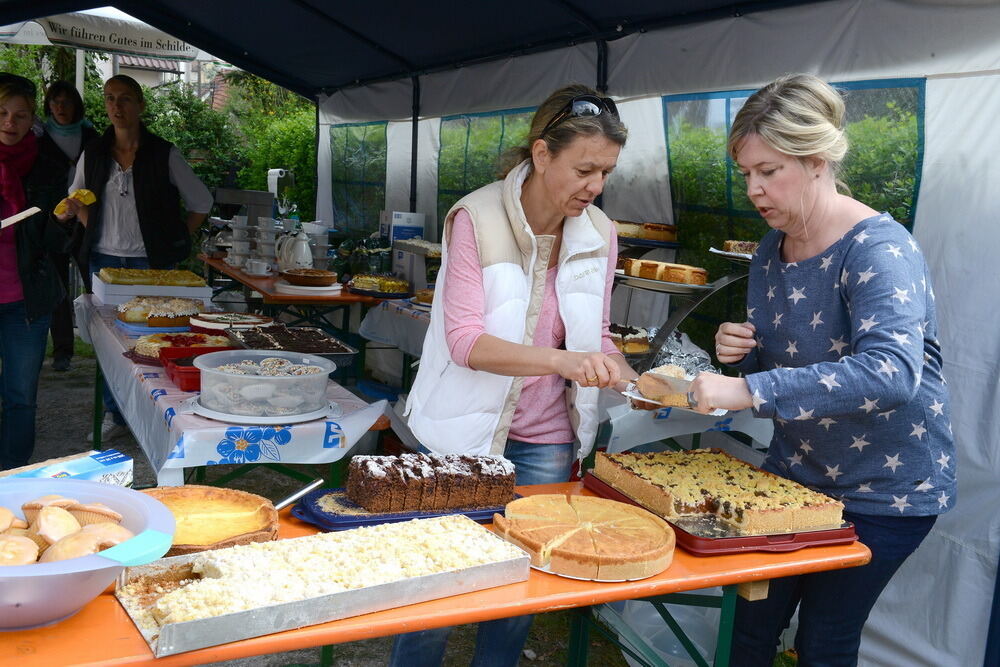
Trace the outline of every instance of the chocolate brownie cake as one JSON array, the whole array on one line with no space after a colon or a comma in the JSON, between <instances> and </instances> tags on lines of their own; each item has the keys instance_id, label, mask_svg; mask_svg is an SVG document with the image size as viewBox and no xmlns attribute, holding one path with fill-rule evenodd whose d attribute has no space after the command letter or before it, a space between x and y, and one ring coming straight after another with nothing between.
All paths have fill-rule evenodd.
<instances>
[{"instance_id":1,"label":"chocolate brownie cake","mask_svg":"<svg viewBox=\"0 0 1000 667\"><path fill-rule=\"evenodd\" d=\"M346 494L351 501L374 513L436 510L501 506L513 499L514 477L513 464L499 456L444 455L416 453L409 453L399 456L376 456L362 455L353 457L349 464Z\"/></svg>"},{"instance_id":2,"label":"chocolate brownie cake","mask_svg":"<svg viewBox=\"0 0 1000 667\"><path fill-rule=\"evenodd\" d=\"M351 349L339 341L320 330L312 328L289 328L282 324L274 324L269 326L257 327L231 332L231 335L239 339L248 349L279 350L303 353L326 354L351 353Z\"/></svg>"}]
</instances>

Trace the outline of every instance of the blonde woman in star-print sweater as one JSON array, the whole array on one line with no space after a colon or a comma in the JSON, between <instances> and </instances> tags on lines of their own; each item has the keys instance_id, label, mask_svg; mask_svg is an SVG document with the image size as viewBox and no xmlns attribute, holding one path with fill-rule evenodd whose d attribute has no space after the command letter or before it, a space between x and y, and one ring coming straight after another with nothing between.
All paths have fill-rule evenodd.
<instances>
[{"instance_id":1,"label":"blonde woman in star-print sweater","mask_svg":"<svg viewBox=\"0 0 1000 667\"><path fill-rule=\"evenodd\" d=\"M956 501L955 455L930 274L918 244L898 222L839 192L835 173L848 148L843 131L844 104L838 92L812 75L785 76L756 92L736 116L729 139L729 151L746 180L748 196L770 227L750 264L746 323L723 323L716 336L716 358L744 372L740 379L702 373L691 386L699 410L752 408L756 415L775 420L775 431L763 468L844 501L846 518L873 553L872 563L860 568L786 578L773 582L766 601L738 604L732 665L771 665L779 636L798 605L800 626L795 640L801 664L856 665L861 631L873 605L893 574L931 529L937 515L949 510Z\"/></svg>"}]
</instances>

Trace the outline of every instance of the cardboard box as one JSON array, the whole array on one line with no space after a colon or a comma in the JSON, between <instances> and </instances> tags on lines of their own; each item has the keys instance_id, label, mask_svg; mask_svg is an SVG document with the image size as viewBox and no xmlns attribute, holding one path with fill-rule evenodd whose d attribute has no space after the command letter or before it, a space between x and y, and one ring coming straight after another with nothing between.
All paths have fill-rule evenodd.
<instances>
[{"instance_id":1,"label":"cardboard box","mask_svg":"<svg viewBox=\"0 0 1000 667\"><path fill-rule=\"evenodd\" d=\"M383 210L380 219L380 236L389 238L390 244L400 239L417 238L423 238L426 218L425 214L395 211L390 214Z\"/></svg>"},{"instance_id":2,"label":"cardboard box","mask_svg":"<svg viewBox=\"0 0 1000 667\"><path fill-rule=\"evenodd\" d=\"M212 290L210 286L196 287L152 285L123 285L104 283L95 272L92 276L92 289L94 297L104 305L118 305L126 302L137 296L167 296L200 299L207 305L211 304Z\"/></svg>"},{"instance_id":3,"label":"cardboard box","mask_svg":"<svg viewBox=\"0 0 1000 667\"><path fill-rule=\"evenodd\" d=\"M87 480L119 486L131 487L133 482L133 460L115 449L100 451L94 450L61 458L49 460L15 469L0 472L0 478L69 478Z\"/></svg>"}]
</instances>

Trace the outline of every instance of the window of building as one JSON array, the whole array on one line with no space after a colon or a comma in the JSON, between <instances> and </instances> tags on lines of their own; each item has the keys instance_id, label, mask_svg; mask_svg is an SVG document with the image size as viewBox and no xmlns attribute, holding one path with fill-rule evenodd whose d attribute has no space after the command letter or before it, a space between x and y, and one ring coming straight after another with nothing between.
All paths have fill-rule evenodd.
<instances>
[{"instance_id":1,"label":"window of building","mask_svg":"<svg viewBox=\"0 0 1000 667\"><path fill-rule=\"evenodd\" d=\"M498 179L501 159L507 150L521 143L527 134L534 109L517 109L483 114L467 114L442 118L440 132L440 144L438 180L438 220L442 221L452 205L469 192Z\"/></svg>"},{"instance_id":2,"label":"window of building","mask_svg":"<svg viewBox=\"0 0 1000 667\"><path fill-rule=\"evenodd\" d=\"M378 229L380 212L385 205L386 159L386 132L387 122L380 122L336 125L330 127L330 141L332 156L332 195L335 228L366 235Z\"/></svg>"}]
</instances>

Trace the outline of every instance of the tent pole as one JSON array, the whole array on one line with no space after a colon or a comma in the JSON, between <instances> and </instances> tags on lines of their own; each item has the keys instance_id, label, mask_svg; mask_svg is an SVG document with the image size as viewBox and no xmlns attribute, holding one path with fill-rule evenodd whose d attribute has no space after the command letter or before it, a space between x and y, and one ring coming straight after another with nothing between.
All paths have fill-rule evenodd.
<instances>
[{"instance_id":1,"label":"tent pole","mask_svg":"<svg viewBox=\"0 0 1000 667\"><path fill-rule=\"evenodd\" d=\"M75 85L81 96L84 94L85 72L85 57L86 53L83 49L77 48L75 51Z\"/></svg>"},{"instance_id":2,"label":"tent pole","mask_svg":"<svg viewBox=\"0 0 1000 667\"><path fill-rule=\"evenodd\" d=\"M607 40L599 39L595 41L597 49L597 80L596 89L601 95L606 95L608 88L608 53Z\"/></svg>"},{"instance_id":3,"label":"tent pole","mask_svg":"<svg viewBox=\"0 0 1000 667\"><path fill-rule=\"evenodd\" d=\"M418 137L419 129L418 125L420 113L420 83L418 75L411 77L413 91L412 98L412 127L411 150L410 196L410 212L416 212L417 200L417 169Z\"/></svg>"}]
</instances>

